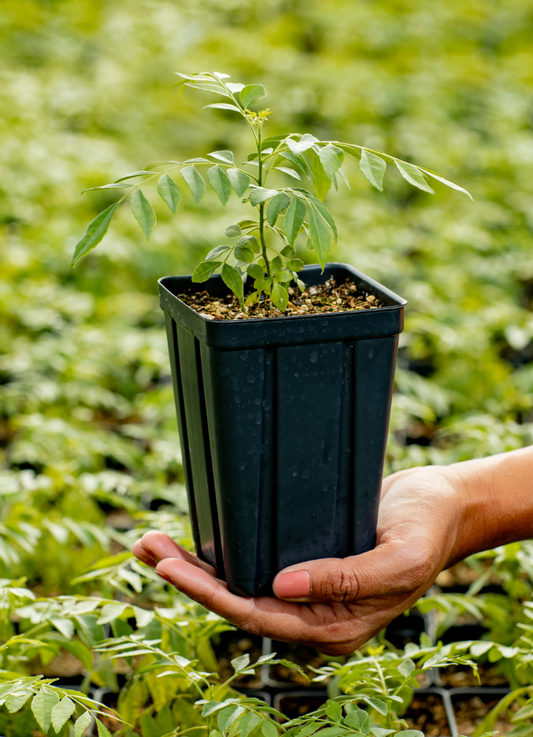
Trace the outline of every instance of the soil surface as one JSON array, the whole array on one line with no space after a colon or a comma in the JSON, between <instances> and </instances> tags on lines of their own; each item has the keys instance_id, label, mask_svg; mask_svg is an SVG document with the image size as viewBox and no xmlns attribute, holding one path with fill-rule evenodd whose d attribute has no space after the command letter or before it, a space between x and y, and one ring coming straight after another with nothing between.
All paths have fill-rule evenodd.
<instances>
[{"instance_id":1,"label":"soil surface","mask_svg":"<svg viewBox=\"0 0 533 737\"><path fill-rule=\"evenodd\" d=\"M308 671L307 666L318 668L324 665L326 660L313 648L293 643L272 642L271 649L276 653L278 658L285 659L301 666L311 680L315 675L312 671ZM278 664L270 667L270 677L279 682L297 684L311 688L324 688L324 683L311 683L299 672L281 664Z\"/></svg>"},{"instance_id":2,"label":"soil surface","mask_svg":"<svg viewBox=\"0 0 533 737\"><path fill-rule=\"evenodd\" d=\"M459 734L468 736L473 734L480 722L495 705L499 702L499 698L484 699L479 696L475 696L467 699L453 699L456 720ZM502 712L497 719L492 729L504 734L508 733L514 726L511 721L512 713L517 711L519 706L516 701L507 712Z\"/></svg>"},{"instance_id":3,"label":"soil surface","mask_svg":"<svg viewBox=\"0 0 533 737\"><path fill-rule=\"evenodd\" d=\"M471 668L467 666L451 666L439 670L440 679L443 685L448 688L465 687L478 687L480 684L484 686L505 687L509 685L507 678L503 674L499 673L496 665L478 665L480 681L479 683Z\"/></svg>"},{"instance_id":4,"label":"soil surface","mask_svg":"<svg viewBox=\"0 0 533 737\"><path fill-rule=\"evenodd\" d=\"M213 645L217 660L219 672L222 682L231 677L234 673L231 663L231 660L248 653L252 664L258 660L261 655L261 638L247 633L243 631L228 631L220 633L220 638L219 642ZM233 687L237 688L241 687L246 688L257 688L261 686L260 674L259 669L256 675L241 676L232 683Z\"/></svg>"},{"instance_id":5,"label":"soil surface","mask_svg":"<svg viewBox=\"0 0 533 737\"><path fill-rule=\"evenodd\" d=\"M407 722L410 729L414 729L422 731L428 737L434 737L450 735L451 732L446 713L444 703L440 696L435 694L426 694L422 695L415 695L411 704L403 717Z\"/></svg>"},{"instance_id":6,"label":"soil surface","mask_svg":"<svg viewBox=\"0 0 533 737\"><path fill-rule=\"evenodd\" d=\"M407 721L409 728L423 731L426 737L445 737L451 734L444 704L440 696L433 694L415 695L412 703L403 718ZM325 703L326 697L308 695L304 696L288 695L280 699L279 710L291 720L315 710Z\"/></svg>"},{"instance_id":7,"label":"soil surface","mask_svg":"<svg viewBox=\"0 0 533 737\"><path fill-rule=\"evenodd\" d=\"M246 314L241 312L237 298L231 294L221 297L212 296L206 291L198 292L188 291L177 296L206 319L222 320L251 319L338 312L376 309L384 306L373 294L359 291L356 285L349 280L339 285L331 278L322 284L308 287L303 293L298 288L289 287L289 302L285 313L279 311L267 297L257 303L248 307Z\"/></svg>"}]
</instances>

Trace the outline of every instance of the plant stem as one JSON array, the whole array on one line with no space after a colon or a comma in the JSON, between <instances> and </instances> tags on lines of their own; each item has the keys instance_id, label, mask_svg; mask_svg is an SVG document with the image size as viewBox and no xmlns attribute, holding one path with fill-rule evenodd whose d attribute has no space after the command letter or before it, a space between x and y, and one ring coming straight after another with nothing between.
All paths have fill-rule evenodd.
<instances>
[{"instance_id":1,"label":"plant stem","mask_svg":"<svg viewBox=\"0 0 533 737\"><path fill-rule=\"evenodd\" d=\"M260 203L259 208L259 224L260 238L262 250L262 254L265 264L267 275L270 276L270 264L267 255L267 249L264 232L264 203ZM261 141L262 135L261 124L259 124L257 141L258 159L259 168L258 171L258 183L259 187L263 187L263 169L262 146Z\"/></svg>"}]
</instances>

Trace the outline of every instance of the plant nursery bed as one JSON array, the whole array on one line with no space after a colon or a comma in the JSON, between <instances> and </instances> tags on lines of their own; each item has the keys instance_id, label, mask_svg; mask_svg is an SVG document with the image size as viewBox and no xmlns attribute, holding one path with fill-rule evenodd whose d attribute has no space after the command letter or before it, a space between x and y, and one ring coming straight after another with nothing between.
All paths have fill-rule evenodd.
<instances>
[{"instance_id":1,"label":"plant nursery bed","mask_svg":"<svg viewBox=\"0 0 533 737\"><path fill-rule=\"evenodd\" d=\"M237 297L229 293L225 295L214 295L206 291L188 291L178 295L181 300L204 317L209 319L220 320L251 319L287 316L376 309L383 305L374 294L361 292L353 281L348 279L339 285L334 278L330 278L322 284L311 286L303 291L288 287L289 300L285 314L277 309L267 297L248 307L247 313L241 312Z\"/></svg>"},{"instance_id":2,"label":"plant nursery bed","mask_svg":"<svg viewBox=\"0 0 533 737\"><path fill-rule=\"evenodd\" d=\"M215 653L218 665L220 677L223 681L231 677L234 672L231 666L231 660L249 653L252 664L262 655L262 637L253 635L241 630L232 630L223 632L218 635L218 640L213 645L213 649ZM247 676L241 676L232 683L237 688L255 689L263 685L261 680L258 676L252 675Z\"/></svg>"},{"instance_id":3,"label":"plant nursery bed","mask_svg":"<svg viewBox=\"0 0 533 737\"><path fill-rule=\"evenodd\" d=\"M474 673L470 667L466 666L453 665L443 669L438 669L436 676L436 680L439 686L448 688L477 687L481 686L494 687L509 687L508 679L503 674L499 673L497 666L492 664L480 664L478 667L480 681L478 681Z\"/></svg>"},{"instance_id":4,"label":"plant nursery bed","mask_svg":"<svg viewBox=\"0 0 533 737\"><path fill-rule=\"evenodd\" d=\"M472 735L482 720L489 712L510 690L499 688L487 688L483 689L459 689L450 691L458 734L467 736ZM503 734L508 733L514 726L511 721L512 714L518 710L519 706L516 702L511 705L510 709L498 716L492 729Z\"/></svg>"},{"instance_id":5,"label":"plant nursery bed","mask_svg":"<svg viewBox=\"0 0 533 737\"><path fill-rule=\"evenodd\" d=\"M308 674L309 678L313 677L313 672L307 670L308 666L319 668L327 662L316 649L294 643L286 643L263 638L263 655L275 652L278 658L288 660L298 665ZM262 679L265 684L274 688L285 688L297 685L312 688L324 689L324 684L310 682L300 673L282 664L272 666L264 665Z\"/></svg>"},{"instance_id":6,"label":"plant nursery bed","mask_svg":"<svg viewBox=\"0 0 533 737\"><path fill-rule=\"evenodd\" d=\"M450 713L447 707L444 694L435 689L429 689L416 693L410 706L404 716L410 729L422 730L427 737L446 737L452 734L450 723ZM296 691L277 695L274 699L274 707L291 719L307 714L317 709L326 702L328 697L325 691L313 693L306 691Z\"/></svg>"}]
</instances>

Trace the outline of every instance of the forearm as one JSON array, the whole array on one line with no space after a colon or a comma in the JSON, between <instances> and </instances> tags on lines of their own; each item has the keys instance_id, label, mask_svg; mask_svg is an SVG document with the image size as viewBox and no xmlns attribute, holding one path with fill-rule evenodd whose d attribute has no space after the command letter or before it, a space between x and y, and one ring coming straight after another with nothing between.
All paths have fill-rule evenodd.
<instances>
[{"instance_id":1,"label":"forearm","mask_svg":"<svg viewBox=\"0 0 533 737\"><path fill-rule=\"evenodd\" d=\"M454 549L449 561L450 565L474 553L508 543L533 537L533 447L526 448L482 459L455 464L447 467L446 472L460 490L461 498L464 505L461 526Z\"/></svg>"}]
</instances>

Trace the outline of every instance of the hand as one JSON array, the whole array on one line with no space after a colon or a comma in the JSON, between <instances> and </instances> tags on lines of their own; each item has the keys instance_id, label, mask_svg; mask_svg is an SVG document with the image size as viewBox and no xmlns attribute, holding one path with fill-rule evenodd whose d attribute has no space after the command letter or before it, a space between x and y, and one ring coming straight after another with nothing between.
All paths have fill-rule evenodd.
<instances>
[{"instance_id":1,"label":"hand","mask_svg":"<svg viewBox=\"0 0 533 737\"><path fill-rule=\"evenodd\" d=\"M143 562L153 566L158 574L188 596L246 631L279 640L297 642L312 646L329 655L339 655L351 653L383 628L425 593L441 570L461 558L465 491L458 476L450 468L428 467L399 472L385 479L383 484L375 550L343 559L325 559L306 562L291 566L277 574L273 586L276 597L245 598L230 593L224 583L216 578L215 569L183 549L161 532L148 532L133 548L134 555Z\"/></svg>"}]
</instances>

